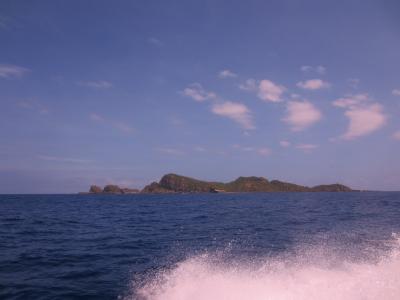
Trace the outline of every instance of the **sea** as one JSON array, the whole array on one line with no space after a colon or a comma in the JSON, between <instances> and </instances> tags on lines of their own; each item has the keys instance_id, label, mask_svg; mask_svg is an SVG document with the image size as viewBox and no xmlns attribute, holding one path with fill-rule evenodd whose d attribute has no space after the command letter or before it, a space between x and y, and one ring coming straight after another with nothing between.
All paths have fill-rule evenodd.
<instances>
[{"instance_id":1,"label":"sea","mask_svg":"<svg viewBox=\"0 0 400 300\"><path fill-rule=\"evenodd\" d=\"M180 300L334 300L396 300L400 299L400 192L352 192L348 193L273 193L130 195L0 195L0 299L97 299Z\"/></svg>"}]
</instances>

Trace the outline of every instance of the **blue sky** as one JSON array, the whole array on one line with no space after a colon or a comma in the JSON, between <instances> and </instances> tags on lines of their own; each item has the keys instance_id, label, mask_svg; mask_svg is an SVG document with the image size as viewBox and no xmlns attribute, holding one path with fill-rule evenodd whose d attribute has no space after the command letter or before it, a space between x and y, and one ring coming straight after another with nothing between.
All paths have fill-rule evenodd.
<instances>
[{"instance_id":1,"label":"blue sky","mask_svg":"<svg viewBox=\"0 0 400 300\"><path fill-rule=\"evenodd\" d=\"M400 190L400 2L394 1L141 1L11 1L0 1L0 193L44 193L85 191L90 184L116 183L128 187L141 187L170 171L207 180L229 181L239 176L253 175L310 185L339 182L361 189Z\"/></svg>"}]
</instances>

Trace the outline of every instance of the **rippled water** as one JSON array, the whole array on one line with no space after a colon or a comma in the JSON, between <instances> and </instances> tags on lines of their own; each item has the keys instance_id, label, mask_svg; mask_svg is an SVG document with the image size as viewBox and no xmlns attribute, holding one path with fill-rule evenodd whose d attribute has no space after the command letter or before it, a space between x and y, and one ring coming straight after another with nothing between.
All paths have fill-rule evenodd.
<instances>
[{"instance_id":1,"label":"rippled water","mask_svg":"<svg viewBox=\"0 0 400 300\"><path fill-rule=\"evenodd\" d=\"M0 196L0 299L158 299L162 300L233 299L269 299L274 300L301 299L400 299L400 249L397 235L400 231L400 193L292 193L246 194L150 195L99 196L85 195L48 195Z\"/></svg>"}]
</instances>

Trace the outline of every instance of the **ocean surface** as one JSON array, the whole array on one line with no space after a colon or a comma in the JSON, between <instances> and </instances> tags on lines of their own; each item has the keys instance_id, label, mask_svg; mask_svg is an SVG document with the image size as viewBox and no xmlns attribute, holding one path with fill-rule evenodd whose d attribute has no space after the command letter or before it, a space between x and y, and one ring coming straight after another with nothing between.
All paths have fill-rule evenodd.
<instances>
[{"instance_id":1,"label":"ocean surface","mask_svg":"<svg viewBox=\"0 0 400 300\"><path fill-rule=\"evenodd\" d=\"M400 192L363 192L359 193L271 193L249 194L206 194L98 196L94 195L0 195L0 299L127 299L186 300L238 299L255 300L334 300L400 299L400 216Z\"/></svg>"}]
</instances>

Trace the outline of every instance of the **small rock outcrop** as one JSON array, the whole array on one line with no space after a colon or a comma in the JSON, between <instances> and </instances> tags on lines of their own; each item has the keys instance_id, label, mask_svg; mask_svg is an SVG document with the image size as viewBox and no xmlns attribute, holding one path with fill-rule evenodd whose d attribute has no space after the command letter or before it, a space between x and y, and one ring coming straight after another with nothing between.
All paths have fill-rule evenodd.
<instances>
[{"instance_id":1,"label":"small rock outcrop","mask_svg":"<svg viewBox=\"0 0 400 300\"><path fill-rule=\"evenodd\" d=\"M89 193L92 193L97 194L102 193L103 189L102 191L102 188L96 185L92 185L89 190Z\"/></svg>"},{"instance_id":2,"label":"small rock outcrop","mask_svg":"<svg viewBox=\"0 0 400 300\"><path fill-rule=\"evenodd\" d=\"M103 190L103 193L112 194L121 194L123 193L120 187L116 185L113 185L109 184L111 185L106 185Z\"/></svg>"}]
</instances>

